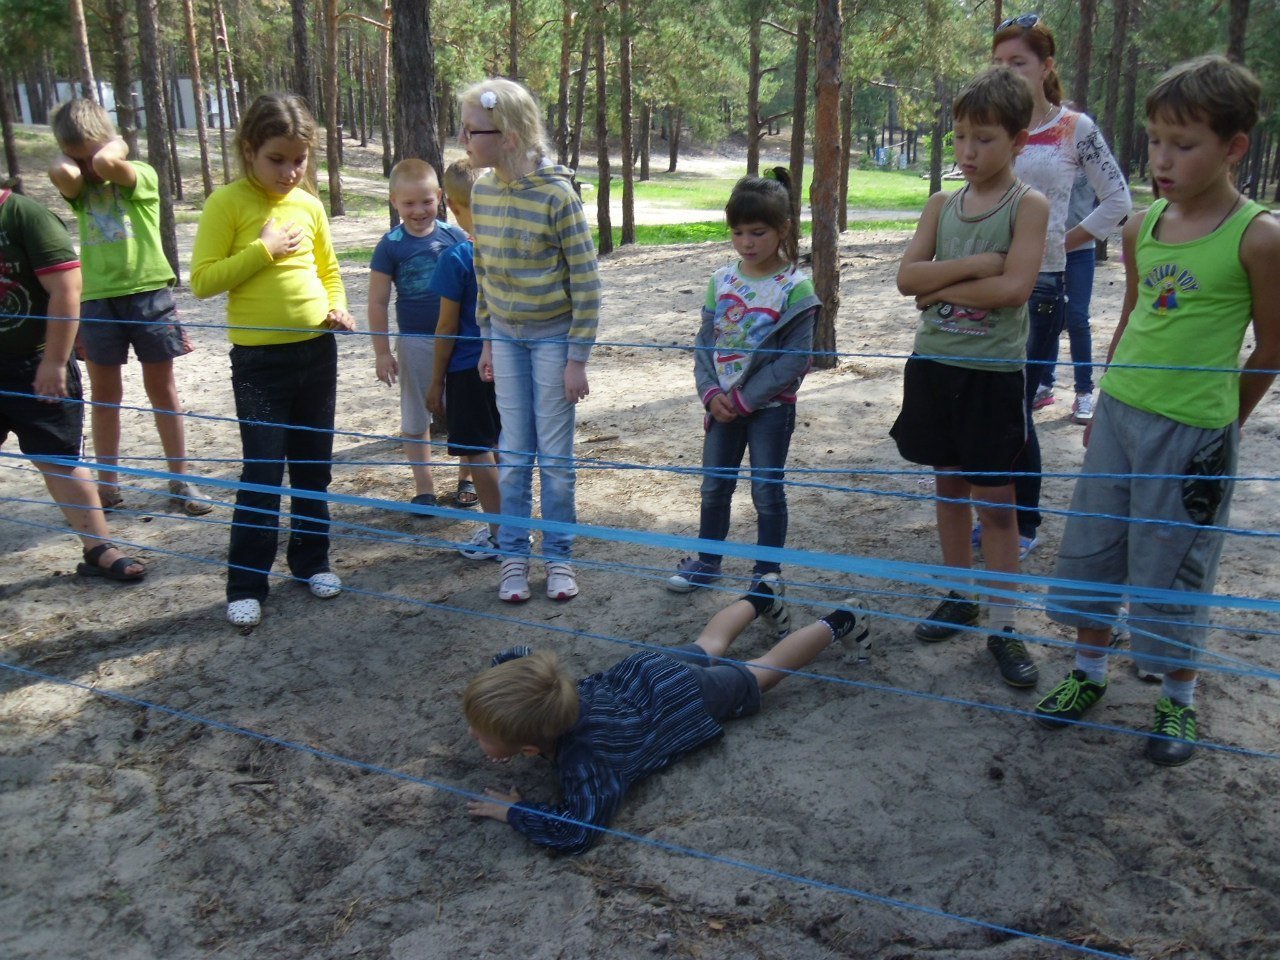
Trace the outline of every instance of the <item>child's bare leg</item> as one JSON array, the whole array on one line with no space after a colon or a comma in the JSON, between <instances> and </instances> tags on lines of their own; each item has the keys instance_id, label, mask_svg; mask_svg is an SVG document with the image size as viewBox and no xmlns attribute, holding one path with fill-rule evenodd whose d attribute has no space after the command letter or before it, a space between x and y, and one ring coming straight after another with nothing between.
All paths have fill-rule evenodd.
<instances>
[{"instance_id":1,"label":"child's bare leg","mask_svg":"<svg viewBox=\"0 0 1280 960\"><path fill-rule=\"evenodd\" d=\"M720 657L725 655L731 645L741 633L757 616L756 610L749 601L742 599L732 603L718 612L708 623L695 643L713 657ZM828 632L828 643L831 636Z\"/></svg>"},{"instance_id":2,"label":"child's bare leg","mask_svg":"<svg viewBox=\"0 0 1280 960\"><path fill-rule=\"evenodd\" d=\"M185 423L174 377L172 361L142 363L144 387L154 412L157 431L171 472L177 474L186 473Z\"/></svg>"},{"instance_id":3,"label":"child's bare leg","mask_svg":"<svg viewBox=\"0 0 1280 960\"><path fill-rule=\"evenodd\" d=\"M89 373L92 400L91 425L95 458L106 467L98 470L99 481L106 486L114 489L118 483L118 474L115 467L119 457L120 433L119 406L124 398L120 366L97 364L87 360L86 365Z\"/></svg>"},{"instance_id":4,"label":"child's bare leg","mask_svg":"<svg viewBox=\"0 0 1280 960\"><path fill-rule=\"evenodd\" d=\"M495 514L501 513L501 497L494 454L490 451L465 457L463 461L475 486L481 509L484 513ZM496 537L497 524L490 524L491 533Z\"/></svg>"},{"instance_id":5,"label":"child's bare leg","mask_svg":"<svg viewBox=\"0 0 1280 960\"><path fill-rule=\"evenodd\" d=\"M99 545L111 543L104 511L100 505L97 488L88 471L82 467L72 468L62 465L36 462L50 494L58 504L69 526L78 534L85 552ZM125 555L117 548L110 546L97 560L99 566L108 567ZM146 568L137 562L126 569L127 575L135 575Z\"/></svg>"},{"instance_id":6,"label":"child's bare leg","mask_svg":"<svg viewBox=\"0 0 1280 960\"><path fill-rule=\"evenodd\" d=\"M434 485L430 462L430 429L425 433L417 435L403 433L402 435L406 441L403 448L406 458L410 463L414 481L416 495L434 494Z\"/></svg>"},{"instance_id":7,"label":"child's bare leg","mask_svg":"<svg viewBox=\"0 0 1280 960\"><path fill-rule=\"evenodd\" d=\"M971 506L967 499L971 496L970 484L962 476L946 473L935 473L935 488L938 498L936 502L936 516L943 563L948 566L968 570L972 565L971 527L972 519Z\"/></svg>"},{"instance_id":8,"label":"child's bare leg","mask_svg":"<svg viewBox=\"0 0 1280 960\"><path fill-rule=\"evenodd\" d=\"M833 643L833 631L824 621L817 621L792 633L778 643L763 656L745 664L756 678L762 694L777 685L788 673L778 671L795 671L804 668Z\"/></svg>"},{"instance_id":9,"label":"child's bare leg","mask_svg":"<svg viewBox=\"0 0 1280 960\"><path fill-rule=\"evenodd\" d=\"M982 542L986 568L994 572L1015 573L1019 572L1019 535L1016 518L1014 485L974 488L974 498L999 506L979 505L978 512L982 526ZM989 624L995 633L1006 627L1015 625L1016 602L993 596L989 601ZM1009 591L1017 588L1013 584L999 581L986 581L988 587Z\"/></svg>"}]
</instances>

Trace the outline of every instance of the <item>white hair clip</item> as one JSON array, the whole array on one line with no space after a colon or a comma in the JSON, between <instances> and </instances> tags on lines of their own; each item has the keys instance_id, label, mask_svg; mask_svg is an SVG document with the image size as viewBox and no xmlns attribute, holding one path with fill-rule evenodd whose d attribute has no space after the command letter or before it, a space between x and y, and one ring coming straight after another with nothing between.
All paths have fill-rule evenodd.
<instances>
[{"instance_id":1,"label":"white hair clip","mask_svg":"<svg viewBox=\"0 0 1280 960\"><path fill-rule=\"evenodd\" d=\"M495 92L490 90L486 90L481 93L479 100L482 107L491 110L496 107L498 98Z\"/></svg>"}]
</instances>

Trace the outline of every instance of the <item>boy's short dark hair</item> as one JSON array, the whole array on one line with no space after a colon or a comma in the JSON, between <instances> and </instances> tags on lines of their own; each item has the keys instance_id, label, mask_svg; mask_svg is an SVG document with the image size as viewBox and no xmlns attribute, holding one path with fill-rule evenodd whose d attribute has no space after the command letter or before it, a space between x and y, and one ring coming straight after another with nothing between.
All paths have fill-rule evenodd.
<instances>
[{"instance_id":1,"label":"boy's short dark hair","mask_svg":"<svg viewBox=\"0 0 1280 960\"><path fill-rule=\"evenodd\" d=\"M576 683L561 667L554 653L540 651L504 662L477 675L468 685L463 696L463 710L469 725L478 732L516 747L553 741L572 727L578 718L579 700Z\"/></svg>"},{"instance_id":2,"label":"boy's short dark hair","mask_svg":"<svg viewBox=\"0 0 1280 960\"><path fill-rule=\"evenodd\" d=\"M441 184L447 196L452 202L460 207L469 209L471 205L471 191L479 177L481 171L473 166L468 158L463 158L452 163L446 168Z\"/></svg>"},{"instance_id":3,"label":"boy's short dark hair","mask_svg":"<svg viewBox=\"0 0 1280 960\"><path fill-rule=\"evenodd\" d=\"M1029 128L1034 110L1034 97L1030 84L1006 66L993 66L971 79L962 89L953 103L952 113L956 120L964 119L977 123L993 123L1001 125L1012 137Z\"/></svg>"},{"instance_id":4,"label":"boy's short dark hair","mask_svg":"<svg viewBox=\"0 0 1280 960\"><path fill-rule=\"evenodd\" d=\"M1254 74L1242 65L1218 55L1207 55L1174 66L1162 75L1148 94L1145 101L1146 115L1149 120L1163 117L1175 123L1182 124L1199 120L1205 122L1221 140L1227 140L1239 133L1248 134L1258 122L1262 87Z\"/></svg>"},{"instance_id":5,"label":"boy's short dark hair","mask_svg":"<svg viewBox=\"0 0 1280 960\"><path fill-rule=\"evenodd\" d=\"M52 131L58 144L78 147L86 143L104 143L113 139L118 134L108 112L95 101L83 98L75 98L56 107L50 119Z\"/></svg>"}]
</instances>

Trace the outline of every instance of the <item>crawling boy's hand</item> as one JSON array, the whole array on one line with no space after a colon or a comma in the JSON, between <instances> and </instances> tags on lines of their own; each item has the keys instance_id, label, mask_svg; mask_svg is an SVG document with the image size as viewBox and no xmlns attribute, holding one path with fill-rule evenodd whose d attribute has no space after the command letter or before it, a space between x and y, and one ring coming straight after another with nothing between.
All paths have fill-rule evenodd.
<instances>
[{"instance_id":1,"label":"crawling boy's hand","mask_svg":"<svg viewBox=\"0 0 1280 960\"><path fill-rule=\"evenodd\" d=\"M485 789L485 795L491 800L468 800L467 805L468 812L472 817L493 819L504 823L508 821L510 805L521 802L521 795L512 786L509 793L505 794L489 788Z\"/></svg>"}]
</instances>

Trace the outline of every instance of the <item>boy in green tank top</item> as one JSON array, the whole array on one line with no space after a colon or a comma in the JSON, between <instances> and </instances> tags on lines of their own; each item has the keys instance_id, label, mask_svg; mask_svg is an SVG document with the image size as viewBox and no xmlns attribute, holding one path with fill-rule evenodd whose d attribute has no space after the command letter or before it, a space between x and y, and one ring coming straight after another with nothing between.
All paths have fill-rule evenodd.
<instances>
[{"instance_id":1,"label":"boy in green tank top","mask_svg":"<svg viewBox=\"0 0 1280 960\"><path fill-rule=\"evenodd\" d=\"M1098 409L1084 436L1087 451L1060 549L1055 578L1089 582L1055 591L1048 599L1049 616L1078 630L1075 669L1035 709L1041 723L1055 728L1080 719L1106 692L1107 651L1122 595L1128 593L1135 660L1144 673L1163 673L1163 687L1144 752L1155 763L1172 767L1192 758L1196 745L1195 669L1208 627L1207 595L1213 592L1232 491L1240 428L1271 385L1280 350L1280 223L1236 190L1232 169L1249 151L1249 133L1258 119L1260 86L1248 69L1211 55L1176 66L1161 77L1146 99L1150 166L1161 196L1143 217L1131 219L1124 231L1126 293L1120 321L1111 344ZM1239 353L1251 323L1256 344L1241 370Z\"/></svg>"},{"instance_id":2,"label":"boy in green tank top","mask_svg":"<svg viewBox=\"0 0 1280 960\"><path fill-rule=\"evenodd\" d=\"M1016 574L1020 566L1012 468L1028 436L1024 400L1028 300L1034 288L1044 250L1049 201L1016 179L1013 161L1026 142L1035 101L1028 83L1007 68L994 67L968 82L953 105L955 153L967 185L951 195L940 191L930 198L896 277L900 292L915 297L921 316L913 351L905 369L903 407L891 431L903 458L935 468L937 529L945 565L967 571L972 566L971 521L975 504L982 522L982 544L988 570ZM1006 683L1021 689L1035 686L1038 670L1016 632L1016 605L1007 582L991 582L986 642ZM976 596L953 590L914 632L921 641L939 641L978 624L981 610Z\"/></svg>"}]
</instances>

